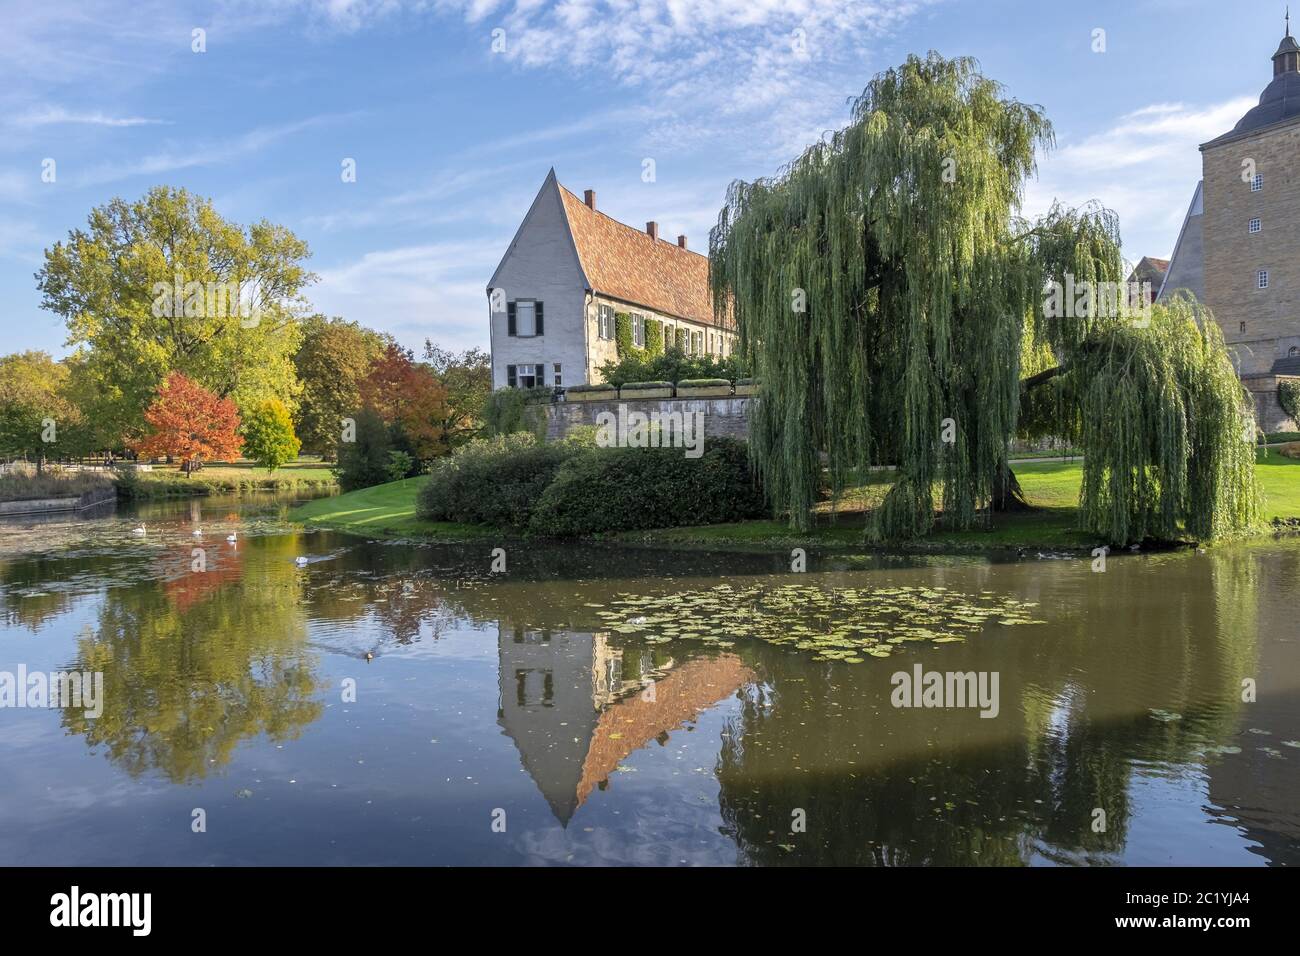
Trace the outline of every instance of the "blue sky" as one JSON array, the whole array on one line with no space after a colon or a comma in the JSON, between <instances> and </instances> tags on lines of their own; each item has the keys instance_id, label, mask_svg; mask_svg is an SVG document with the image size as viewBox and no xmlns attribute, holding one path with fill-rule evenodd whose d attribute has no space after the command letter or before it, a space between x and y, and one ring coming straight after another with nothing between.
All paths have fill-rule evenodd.
<instances>
[{"instance_id":1,"label":"blue sky","mask_svg":"<svg viewBox=\"0 0 1300 956\"><path fill-rule=\"evenodd\" d=\"M874 74L914 52L971 55L1016 98L1045 106L1059 140L1028 191L1026 213L1096 198L1120 212L1127 257L1169 256L1200 169L1198 144L1230 128L1268 82L1285 6L1268 0L1136 0L1082 3L1010 0L264 0L249 2L4 0L0 13L0 352L37 348L66 355L60 320L41 310L33 278L45 248L83 224L90 209L116 196L134 200L155 184L182 186L212 198L224 216L245 223L264 218L285 224L309 243L319 281L307 291L315 309L392 332L412 348L428 337L453 349L487 344L486 282L550 166L571 190L596 189L600 208L627 223L658 220L663 235L687 234L692 248L703 250L729 181L770 174L825 130L845 124L847 104ZM45 158L56 160L56 182L41 182ZM342 182L341 163L356 162L356 182ZM192 51L194 29L205 30L206 52ZM1094 52L1097 29L1105 30L1105 52Z\"/></svg>"}]
</instances>

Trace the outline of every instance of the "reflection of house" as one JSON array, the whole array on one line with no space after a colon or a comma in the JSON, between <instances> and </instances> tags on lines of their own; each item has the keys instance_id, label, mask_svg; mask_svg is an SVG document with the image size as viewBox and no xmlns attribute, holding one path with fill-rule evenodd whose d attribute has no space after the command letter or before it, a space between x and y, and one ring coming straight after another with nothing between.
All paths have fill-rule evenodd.
<instances>
[{"instance_id":1,"label":"reflection of house","mask_svg":"<svg viewBox=\"0 0 1300 956\"><path fill-rule=\"evenodd\" d=\"M653 665L646 654L630 660L601 633L529 631L501 626L499 633L499 724L516 745L522 762L558 819L565 826L594 788L603 783L623 759L652 739L660 738L733 693L752 676L743 663L732 655Z\"/></svg>"}]
</instances>

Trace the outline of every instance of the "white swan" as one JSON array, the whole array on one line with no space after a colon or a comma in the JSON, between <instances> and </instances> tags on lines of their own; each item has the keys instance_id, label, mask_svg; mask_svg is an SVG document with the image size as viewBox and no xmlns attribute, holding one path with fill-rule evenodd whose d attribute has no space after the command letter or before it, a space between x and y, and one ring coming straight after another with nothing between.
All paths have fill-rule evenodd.
<instances>
[{"instance_id":1,"label":"white swan","mask_svg":"<svg viewBox=\"0 0 1300 956\"><path fill-rule=\"evenodd\" d=\"M299 556L295 558L295 563L299 566L304 566L309 563L309 559L304 556Z\"/></svg>"},{"instance_id":2,"label":"white swan","mask_svg":"<svg viewBox=\"0 0 1300 956\"><path fill-rule=\"evenodd\" d=\"M142 536L146 534L146 527L142 522L141 526L134 528L131 533L138 536Z\"/></svg>"},{"instance_id":3,"label":"white swan","mask_svg":"<svg viewBox=\"0 0 1300 956\"><path fill-rule=\"evenodd\" d=\"M203 533L201 528L196 528L192 530L192 535L197 537L202 535Z\"/></svg>"},{"instance_id":4,"label":"white swan","mask_svg":"<svg viewBox=\"0 0 1300 956\"><path fill-rule=\"evenodd\" d=\"M237 532L233 532L227 536L226 540L231 543L237 543Z\"/></svg>"}]
</instances>

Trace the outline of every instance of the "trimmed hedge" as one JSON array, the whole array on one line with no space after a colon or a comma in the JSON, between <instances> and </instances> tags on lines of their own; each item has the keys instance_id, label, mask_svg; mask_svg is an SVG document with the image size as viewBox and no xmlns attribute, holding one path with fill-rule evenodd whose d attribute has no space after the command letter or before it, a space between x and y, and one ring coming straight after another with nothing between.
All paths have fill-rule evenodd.
<instances>
[{"instance_id":1,"label":"trimmed hedge","mask_svg":"<svg viewBox=\"0 0 1300 956\"><path fill-rule=\"evenodd\" d=\"M740 521L766 515L763 496L751 474L746 444L733 439L709 438L702 457L691 459L679 448L599 448L566 460L533 509L529 529L536 534L553 537L569 537L610 532Z\"/></svg>"},{"instance_id":2,"label":"trimmed hedge","mask_svg":"<svg viewBox=\"0 0 1300 956\"><path fill-rule=\"evenodd\" d=\"M696 379L685 379L681 380L677 383L678 387L709 387L730 386L732 382L723 378L698 378Z\"/></svg>"},{"instance_id":3,"label":"trimmed hedge","mask_svg":"<svg viewBox=\"0 0 1300 956\"><path fill-rule=\"evenodd\" d=\"M652 389L673 388L673 383L666 381L645 381L641 382L632 382L626 383L621 386L621 390L648 390Z\"/></svg>"},{"instance_id":4,"label":"trimmed hedge","mask_svg":"<svg viewBox=\"0 0 1300 956\"><path fill-rule=\"evenodd\" d=\"M499 528L522 530L528 526L533 508L564 462L582 450L581 443L567 441L543 443L527 432L517 432L490 439L480 439L467 443L448 457L435 461L429 480L420 490L417 500L417 514L430 520L481 524Z\"/></svg>"}]
</instances>

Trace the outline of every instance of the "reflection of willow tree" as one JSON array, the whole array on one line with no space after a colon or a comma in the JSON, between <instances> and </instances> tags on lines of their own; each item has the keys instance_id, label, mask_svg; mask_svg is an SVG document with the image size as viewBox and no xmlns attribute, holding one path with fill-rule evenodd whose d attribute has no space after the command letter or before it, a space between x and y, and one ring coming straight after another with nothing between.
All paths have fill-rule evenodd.
<instances>
[{"instance_id":1,"label":"reflection of willow tree","mask_svg":"<svg viewBox=\"0 0 1300 956\"><path fill-rule=\"evenodd\" d=\"M889 703L889 675L912 662L795 667L784 652L763 645L745 645L743 657L769 681L748 696L719 748L720 807L726 830L751 862L856 865L1022 864L1032 853L1067 862L1111 860L1125 848L1132 811L1129 786L1134 764L1200 764L1207 749L1227 743L1240 731L1241 679L1254 673L1260 565L1249 549L1233 549L1207 556L1114 562L1106 575L1085 575L1082 593L1072 592L1076 614L1054 618L1049 633L945 646L940 659L926 659L926 668L961 671L998 670L1001 678L1001 715L984 721L967 711L895 711ZM1004 568L1002 585L1025 591L1032 580L1067 587L1033 566ZM807 812L807 833L790 833L791 812L798 807ZM1105 831L1092 832L1095 808L1105 811ZM1162 600L1151 601L1151 580L1162 580ZM1153 712L1178 716L1160 720Z\"/></svg>"},{"instance_id":2,"label":"reflection of willow tree","mask_svg":"<svg viewBox=\"0 0 1300 956\"><path fill-rule=\"evenodd\" d=\"M305 627L293 565L283 560L284 572L273 566L234 581L225 580L197 601L156 580L107 590L96 630L80 641L76 667L105 674L104 713L96 720L87 720L81 711L64 710L64 720L70 731L84 735L91 746L105 746L110 757L134 775L155 769L177 782L203 778L212 767L226 764L239 742L264 732L273 740L290 739L320 715L314 658L305 646Z\"/></svg>"}]
</instances>

